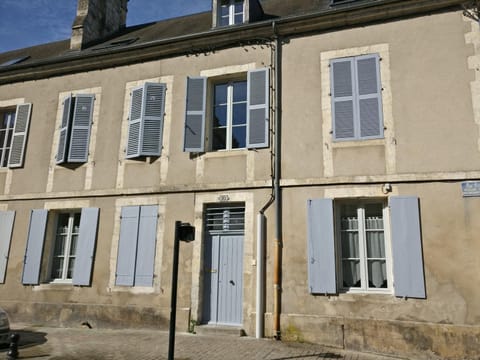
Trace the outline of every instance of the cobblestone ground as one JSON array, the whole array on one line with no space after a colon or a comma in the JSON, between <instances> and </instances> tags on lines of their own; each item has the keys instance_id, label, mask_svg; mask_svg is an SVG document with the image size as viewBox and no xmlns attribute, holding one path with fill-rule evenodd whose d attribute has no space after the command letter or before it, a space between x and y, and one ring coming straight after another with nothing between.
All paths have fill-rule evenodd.
<instances>
[{"instance_id":1,"label":"cobblestone ground","mask_svg":"<svg viewBox=\"0 0 480 360\"><path fill-rule=\"evenodd\" d=\"M22 336L19 351L19 359L40 360L50 359L93 360L149 360L166 359L168 354L168 332L151 330L112 330L80 328L76 329L65 328L24 327L13 327ZM289 343L266 339L259 340L247 337L220 336L185 334L177 334L175 346L175 360L238 360L262 359L271 360L304 359L308 360L321 359L372 360L391 360L396 358L379 356L372 354L345 352L335 349L329 349L316 345L309 344ZM0 349L0 359L6 358L7 349Z\"/></svg>"}]
</instances>

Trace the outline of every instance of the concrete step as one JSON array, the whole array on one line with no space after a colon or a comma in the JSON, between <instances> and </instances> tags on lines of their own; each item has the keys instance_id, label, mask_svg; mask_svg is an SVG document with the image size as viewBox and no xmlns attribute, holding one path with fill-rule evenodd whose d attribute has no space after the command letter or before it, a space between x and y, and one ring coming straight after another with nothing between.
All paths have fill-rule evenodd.
<instances>
[{"instance_id":1,"label":"concrete step","mask_svg":"<svg viewBox=\"0 0 480 360\"><path fill-rule=\"evenodd\" d=\"M244 329L240 327L220 325L212 325L197 325L193 328L195 333L200 335L223 336L232 336L237 337L246 336Z\"/></svg>"}]
</instances>

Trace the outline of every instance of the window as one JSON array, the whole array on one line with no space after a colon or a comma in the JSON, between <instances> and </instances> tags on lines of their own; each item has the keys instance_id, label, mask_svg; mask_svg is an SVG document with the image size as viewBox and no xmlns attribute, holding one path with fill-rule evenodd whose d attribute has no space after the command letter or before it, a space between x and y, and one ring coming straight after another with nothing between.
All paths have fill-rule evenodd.
<instances>
[{"instance_id":1,"label":"window","mask_svg":"<svg viewBox=\"0 0 480 360\"><path fill-rule=\"evenodd\" d=\"M21 167L23 164L24 153L26 142L29 123L31 110L31 104L22 104L12 108L0 109L0 167L3 168L8 167L12 168L17 167Z\"/></svg>"},{"instance_id":2,"label":"window","mask_svg":"<svg viewBox=\"0 0 480 360\"><path fill-rule=\"evenodd\" d=\"M54 281L58 280L63 281L72 279L75 262L76 247L78 238L80 222L80 212L71 212L69 213L62 213L58 215L53 255L52 256L52 265L50 278Z\"/></svg>"},{"instance_id":3,"label":"window","mask_svg":"<svg viewBox=\"0 0 480 360\"><path fill-rule=\"evenodd\" d=\"M312 294L334 294L340 291L389 293L393 290L395 296L403 297L426 298L420 225L419 202L417 197L391 196L388 208L383 202L375 199L362 201L356 200L335 202L331 199L317 199L308 201L308 275L309 289Z\"/></svg>"},{"instance_id":4,"label":"window","mask_svg":"<svg viewBox=\"0 0 480 360\"><path fill-rule=\"evenodd\" d=\"M156 242L158 211L158 205L150 206L127 206L122 208L120 224L120 236L118 248L115 286L142 286L149 287L153 286Z\"/></svg>"},{"instance_id":5,"label":"window","mask_svg":"<svg viewBox=\"0 0 480 360\"><path fill-rule=\"evenodd\" d=\"M218 22L219 26L225 26L238 24L242 24L244 21L244 12L245 14L244 5L244 0L220 0L219 3L218 18Z\"/></svg>"},{"instance_id":6,"label":"window","mask_svg":"<svg viewBox=\"0 0 480 360\"><path fill-rule=\"evenodd\" d=\"M380 58L378 54L334 59L330 61L331 90L333 125L333 138L338 141L345 140L357 140L383 138L383 113L382 108L380 72L379 68Z\"/></svg>"},{"instance_id":7,"label":"window","mask_svg":"<svg viewBox=\"0 0 480 360\"><path fill-rule=\"evenodd\" d=\"M227 81L225 80L208 79L204 77L192 77L187 79L187 91L184 139L184 152L196 152L228 150L247 148L257 148L268 147L269 139L269 74L268 69L249 70L246 77L233 77Z\"/></svg>"},{"instance_id":8,"label":"window","mask_svg":"<svg viewBox=\"0 0 480 360\"><path fill-rule=\"evenodd\" d=\"M42 282L65 283L82 286L89 286L91 282L91 277L96 240L99 208L84 208L79 210L61 211L51 211L50 215L54 225L47 226L49 210L37 209L31 211L22 279L23 285L39 285L42 275ZM52 250L44 255L45 245ZM46 233L49 233L46 243Z\"/></svg>"},{"instance_id":9,"label":"window","mask_svg":"<svg viewBox=\"0 0 480 360\"><path fill-rule=\"evenodd\" d=\"M337 207L338 211L337 222L337 249L339 261L339 275L341 288L348 290L358 290L367 291L383 289L390 289L391 283L387 266L387 257L389 247L386 241L384 225L385 211L383 203L340 203Z\"/></svg>"},{"instance_id":10,"label":"window","mask_svg":"<svg viewBox=\"0 0 480 360\"><path fill-rule=\"evenodd\" d=\"M145 83L143 86L133 89L131 95L130 111L128 122L128 136L126 154L126 158L134 158L142 156L160 156L161 152L166 89L166 85L161 83Z\"/></svg>"},{"instance_id":11,"label":"window","mask_svg":"<svg viewBox=\"0 0 480 360\"><path fill-rule=\"evenodd\" d=\"M71 163L83 163L87 162L93 113L93 108L95 97L89 94L79 94L74 96L72 95L66 98L63 103L63 108L56 160L56 164Z\"/></svg>"}]
</instances>

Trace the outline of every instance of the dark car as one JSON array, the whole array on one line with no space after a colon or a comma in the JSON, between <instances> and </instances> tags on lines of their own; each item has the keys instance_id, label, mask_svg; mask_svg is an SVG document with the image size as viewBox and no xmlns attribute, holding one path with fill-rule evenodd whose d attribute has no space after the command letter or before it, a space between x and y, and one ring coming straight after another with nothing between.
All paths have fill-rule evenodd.
<instances>
[{"instance_id":1,"label":"dark car","mask_svg":"<svg viewBox=\"0 0 480 360\"><path fill-rule=\"evenodd\" d=\"M0 345L4 345L9 343L9 338L10 328L8 316L4 310L0 308Z\"/></svg>"}]
</instances>

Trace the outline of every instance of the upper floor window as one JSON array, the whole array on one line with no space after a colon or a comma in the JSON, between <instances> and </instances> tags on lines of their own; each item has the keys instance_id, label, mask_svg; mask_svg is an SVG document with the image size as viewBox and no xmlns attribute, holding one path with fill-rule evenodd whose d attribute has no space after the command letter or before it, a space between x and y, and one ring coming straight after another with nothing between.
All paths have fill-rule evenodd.
<instances>
[{"instance_id":1,"label":"upper floor window","mask_svg":"<svg viewBox=\"0 0 480 360\"><path fill-rule=\"evenodd\" d=\"M382 138L384 129L383 121L382 98L381 94L382 90L380 75L380 58L378 54L351 57L334 59L330 61L331 90L333 127L333 138L338 141L347 140L358 140Z\"/></svg>"},{"instance_id":2,"label":"upper floor window","mask_svg":"<svg viewBox=\"0 0 480 360\"><path fill-rule=\"evenodd\" d=\"M225 26L238 24L242 24L244 22L245 6L244 7L245 0L219 0L218 17L218 22L219 26Z\"/></svg>"},{"instance_id":3,"label":"upper floor window","mask_svg":"<svg viewBox=\"0 0 480 360\"><path fill-rule=\"evenodd\" d=\"M79 94L75 96L71 95L64 100L63 104L63 108L56 159L56 164L69 163L85 163L88 159L90 137L93 115L94 95L88 94Z\"/></svg>"},{"instance_id":4,"label":"upper floor window","mask_svg":"<svg viewBox=\"0 0 480 360\"><path fill-rule=\"evenodd\" d=\"M220 151L247 148L257 148L268 147L269 139L269 73L268 69L249 70L246 76L240 74L227 80L223 77L219 81L214 78L197 77L187 78L187 91L184 142L184 151L189 152Z\"/></svg>"},{"instance_id":5,"label":"upper floor window","mask_svg":"<svg viewBox=\"0 0 480 360\"><path fill-rule=\"evenodd\" d=\"M31 109L31 104L22 104L12 108L0 109L0 167L19 167L23 165L23 160Z\"/></svg>"}]
</instances>

